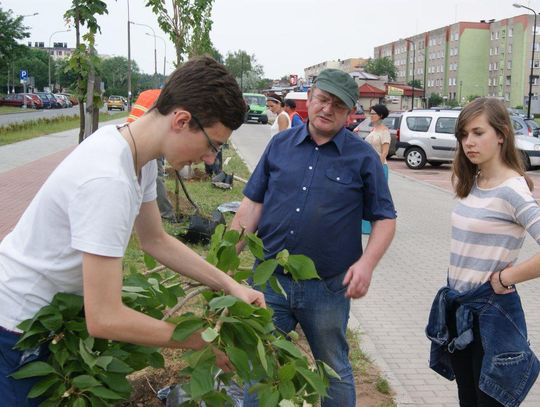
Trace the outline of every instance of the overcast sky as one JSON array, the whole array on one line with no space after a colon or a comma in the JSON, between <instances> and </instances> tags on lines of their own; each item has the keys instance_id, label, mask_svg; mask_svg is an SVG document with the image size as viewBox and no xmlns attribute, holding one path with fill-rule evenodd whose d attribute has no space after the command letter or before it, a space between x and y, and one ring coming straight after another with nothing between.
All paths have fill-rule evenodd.
<instances>
[{"instance_id":1,"label":"overcast sky","mask_svg":"<svg viewBox=\"0 0 540 407\"><path fill-rule=\"evenodd\" d=\"M284 75L295 74L302 76L305 67L324 61L360 57L373 57L373 47L459 21L497 20L529 12L512 6L513 0L379 0L375 1L357 0L215 0L212 16L214 22L211 37L216 48L225 56L227 52L242 49L255 56L264 69L265 76L274 79ZM97 41L97 49L100 54L127 57L127 5L129 1L130 9L130 19L135 22L150 25L156 33L167 41L167 74L173 69L172 61L174 54L173 44L161 30L151 9L145 7L145 0L106 0L109 14L97 17L102 32ZM64 11L71 6L71 0L0 0L0 7L4 10L11 9L16 15L40 14L24 18L26 25L30 27L30 41L55 42L67 42L69 47L75 46L75 31L53 34L54 32L67 29L63 17ZM144 35L151 30L142 26L131 26L131 55L143 72L154 73L154 41L152 36ZM163 72L164 49L163 42L158 38L156 43L158 66L158 72ZM540 12L540 0L520 2Z\"/></svg>"}]
</instances>

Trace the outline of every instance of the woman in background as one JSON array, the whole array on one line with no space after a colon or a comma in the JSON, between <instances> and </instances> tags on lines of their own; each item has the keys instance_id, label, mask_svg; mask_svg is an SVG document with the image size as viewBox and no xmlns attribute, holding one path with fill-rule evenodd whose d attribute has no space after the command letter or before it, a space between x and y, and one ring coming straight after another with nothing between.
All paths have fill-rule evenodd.
<instances>
[{"instance_id":1,"label":"woman in background","mask_svg":"<svg viewBox=\"0 0 540 407\"><path fill-rule=\"evenodd\" d=\"M371 125L373 129L365 139L375 150L379 155L382 164L386 180L388 180L388 168L386 159L388 154L391 138L389 130L383 122L384 119L389 116L389 111L385 105L381 104L377 104L370 108L370 115ZM371 234L371 223L364 220L362 222L362 234Z\"/></svg>"},{"instance_id":2,"label":"woman in background","mask_svg":"<svg viewBox=\"0 0 540 407\"><path fill-rule=\"evenodd\" d=\"M284 104L282 98L274 93L267 96L267 108L277 116L274 122L271 127L271 135L272 137L276 134L291 127L291 122L290 118L288 114L284 109Z\"/></svg>"}]
</instances>

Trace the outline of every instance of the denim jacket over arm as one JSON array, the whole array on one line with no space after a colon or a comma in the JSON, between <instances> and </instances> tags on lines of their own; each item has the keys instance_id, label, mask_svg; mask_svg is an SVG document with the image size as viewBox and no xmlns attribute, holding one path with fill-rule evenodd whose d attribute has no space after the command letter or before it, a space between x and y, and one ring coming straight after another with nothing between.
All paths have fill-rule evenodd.
<instances>
[{"instance_id":1,"label":"denim jacket over arm","mask_svg":"<svg viewBox=\"0 0 540 407\"><path fill-rule=\"evenodd\" d=\"M473 316L478 320L484 355L482 363L479 386L482 391L507 407L518 406L524 399L538 376L540 369L539 361L528 345L525 319L518 291L508 294L496 295L488 282L472 290L462 293L447 287L441 288L434 299L430 313L426 334L431 343L430 368L449 380L453 380L455 376L450 363L450 353L466 348L473 340ZM450 337L447 322L448 314L453 308L456 312L457 337Z\"/></svg>"}]
</instances>

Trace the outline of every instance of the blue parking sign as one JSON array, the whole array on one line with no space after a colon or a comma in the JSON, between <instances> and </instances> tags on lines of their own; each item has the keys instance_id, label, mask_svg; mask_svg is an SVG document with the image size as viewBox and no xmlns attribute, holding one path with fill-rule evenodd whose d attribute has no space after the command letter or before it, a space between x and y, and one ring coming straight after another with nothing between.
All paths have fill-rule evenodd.
<instances>
[{"instance_id":1,"label":"blue parking sign","mask_svg":"<svg viewBox=\"0 0 540 407\"><path fill-rule=\"evenodd\" d=\"M28 71L26 70L20 70L20 80L27 80L28 78Z\"/></svg>"}]
</instances>

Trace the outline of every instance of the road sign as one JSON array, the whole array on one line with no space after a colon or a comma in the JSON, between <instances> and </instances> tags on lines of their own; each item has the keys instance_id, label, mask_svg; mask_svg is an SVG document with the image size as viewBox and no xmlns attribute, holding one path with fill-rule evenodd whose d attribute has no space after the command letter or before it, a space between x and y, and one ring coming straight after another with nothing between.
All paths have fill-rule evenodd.
<instances>
[{"instance_id":1,"label":"road sign","mask_svg":"<svg viewBox=\"0 0 540 407\"><path fill-rule=\"evenodd\" d=\"M22 81L26 81L28 78L28 71L26 70L20 70L20 80Z\"/></svg>"}]
</instances>

